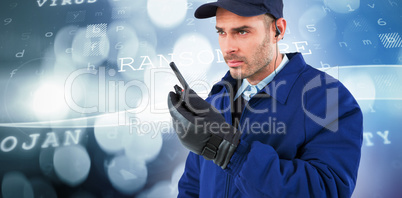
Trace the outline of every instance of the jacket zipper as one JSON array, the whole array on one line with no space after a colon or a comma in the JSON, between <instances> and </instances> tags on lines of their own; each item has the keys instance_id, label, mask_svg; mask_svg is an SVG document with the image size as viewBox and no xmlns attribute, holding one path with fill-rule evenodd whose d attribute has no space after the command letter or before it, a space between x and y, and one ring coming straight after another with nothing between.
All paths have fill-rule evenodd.
<instances>
[{"instance_id":1,"label":"jacket zipper","mask_svg":"<svg viewBox=\"0 0 402 198\"><path fill-rule=\"evenodd\" d=\"M227 173L226 181L225 198L228 198L229 197L229 193L231 180L231 176L228 174ZM242 120L243 116L244 118L244 113L249 102L248 100L243 108L242 113L240 116L239 125L238 129L240 129L240 124ZM230 98L231 111L233 111L233 105L235 105L237 104L234 104L232 100L231 99L233 98ZM233 119L233 118L231 119L232 123L229 124L233 124Z\"/></svg>"}]
</instances>

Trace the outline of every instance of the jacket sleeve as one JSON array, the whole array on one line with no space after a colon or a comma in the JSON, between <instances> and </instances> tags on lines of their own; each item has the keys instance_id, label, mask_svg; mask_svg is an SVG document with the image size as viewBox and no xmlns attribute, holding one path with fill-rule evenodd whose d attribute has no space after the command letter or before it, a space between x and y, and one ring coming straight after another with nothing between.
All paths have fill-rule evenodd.
<instances>
[{"instance_id":1,"label":"jacket sleeve","mask_svg":"<svg viewBox=\"0 0 402 198\"><path fill-rule=\"evenodd\" d=\"M310 119L305 119L304 130L301 126L300 132L306 131L306 139L304 144L299 147L298 156L293 159L281 159L278 154L272 146L257 141L251 142L241 141L227 168L225 171L234 177L235 184L242 193L248 197L350 197L355 187L361 152L362 138L362 114L359 107L354 99L347 90L345 93L341 93L339 97L339 116L335 118L327 123L329 125L337 124L337 131L333 132L324 127L320 127ZM316 103L320 100L319 96L306 102L312 104L310 109L321 111Z\"/></svg>"},{"instance_id":2,"label":"jacket sleeve","mask_svg":"<svg viewBox=\"0 0 402 198\"><path fill-rule=\"evenodd\" d=\"M178 186L179 193L178 198L183 197L187 198L192 197L199 197L199 182L200 166L199 159L197 155L191 152L190 152L188 156L186 161L184 173L179 181Z\"/></svg>"}]
</instances>

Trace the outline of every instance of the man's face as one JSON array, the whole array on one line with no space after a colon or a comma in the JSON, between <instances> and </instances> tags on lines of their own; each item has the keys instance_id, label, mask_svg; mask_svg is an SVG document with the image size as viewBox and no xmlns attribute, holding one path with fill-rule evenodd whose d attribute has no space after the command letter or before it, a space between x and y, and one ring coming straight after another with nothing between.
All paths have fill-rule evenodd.
<instances>
[{"instance_id":1,"label":"man's face","mask_svg":"<svg viewBox=\"0 0 402 198\"><path fill-rule=\"evenodd\" d=\"M267 20L265 15L261 15L252 17L243 17L235 14L222 8L218 8L216 15L216 28L219 35L219 43L226 62L229 67L231 76L236 79L242 79L247 78L251 84L256 84L274 71L271 63L274 53L274 43L271 41L274 36L270 30L271 25L267 25Z\"/></svg>"}]
</instances>

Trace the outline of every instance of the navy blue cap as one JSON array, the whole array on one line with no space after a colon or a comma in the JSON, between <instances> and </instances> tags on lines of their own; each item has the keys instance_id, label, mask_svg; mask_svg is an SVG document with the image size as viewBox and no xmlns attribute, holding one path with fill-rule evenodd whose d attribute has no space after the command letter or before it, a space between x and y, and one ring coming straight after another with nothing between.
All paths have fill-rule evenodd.
<instances>
[{"instance_id":1,"label":"navy blue cap","mask_svg":"<svg viewBox=\"0 0 402 198\"><path fill-rule=\"evenodd\" d=\"M219 1L201 5L195 12L194 17L201 19L216 16L216 11L218 7L224 8L225 9L240 16L248 17L255 16L268 13L274 16L276 19L283 18L283 0L217 0Z\"/></svg>"}]
</instances>

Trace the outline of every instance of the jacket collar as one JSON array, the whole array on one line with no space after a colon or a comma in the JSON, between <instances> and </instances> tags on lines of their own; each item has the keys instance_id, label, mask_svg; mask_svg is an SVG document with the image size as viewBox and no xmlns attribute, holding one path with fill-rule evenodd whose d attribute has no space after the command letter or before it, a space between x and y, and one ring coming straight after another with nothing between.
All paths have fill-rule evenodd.
<instances>
[{"instance_id":1,"label":"jacket collar","mask_svg":"<svg viewBox=\"0 0 402 198\"><path fill-rule=\"evenodd\" d=\"M228 71L222 79L212 87L212 89L209 95L210 96L219 93L223 88L227 88L226 89L228 93L231 89L232 90L235 92L237 91L238 87L238 80L234 79L230 74L230 71Z\"/></svg>"},{"instance_id":2,"label":"jacket collar","mask_svg":"<svg viewBox=\"0 0 402 198\"><path fill-rule=\"evenodd\" d=\"M298 77L305 68L306 64L301 54L299 53L291 53L287 54L289 61L284 67L266 87L259 91L268 94L282 104L284 104L286 101L291 89L295 82ZM214 85L210 93L212 95L220 92L224 88L229 91L230 90L237 91L239 85L238 80L232 78L229 71L228 71L221 81Z\"/></svg>"}]
</instances>

